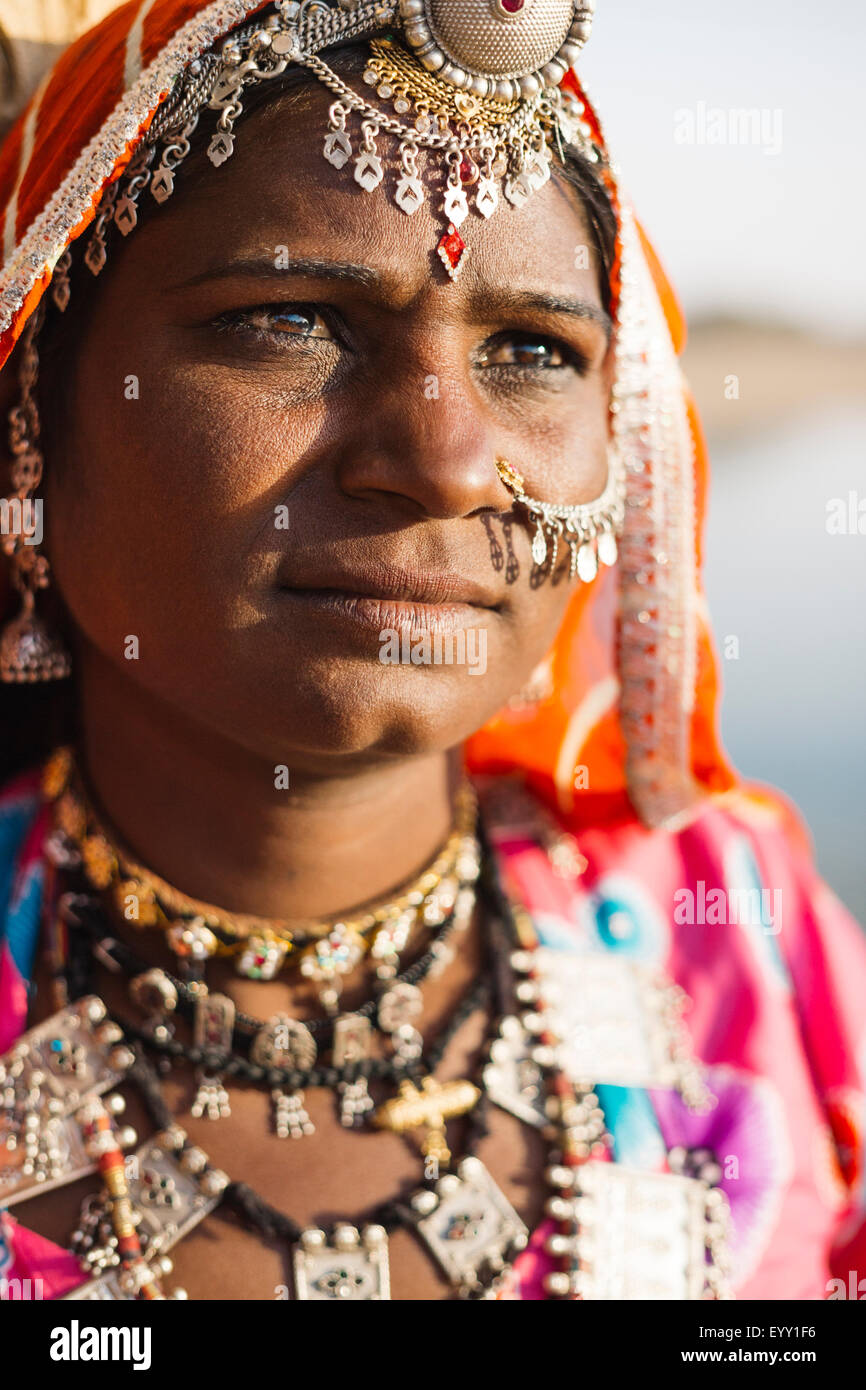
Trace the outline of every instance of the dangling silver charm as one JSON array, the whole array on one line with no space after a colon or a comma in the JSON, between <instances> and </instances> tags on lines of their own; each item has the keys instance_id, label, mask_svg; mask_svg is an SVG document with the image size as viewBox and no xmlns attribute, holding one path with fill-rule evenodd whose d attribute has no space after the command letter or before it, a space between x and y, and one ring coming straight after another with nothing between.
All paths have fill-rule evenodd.
<instances>
[{"instance_id":1,"label":"dangling silver charm","mask_svg":"<svg viewBox=\"0 0 866 1390\"><path fill-rule=\"evenodd\" d=\"M559 538L562 531L562 526L560 522L556 522L551 526L550 537L550 558L549 565L551 574L555 571L559 550Z\"/></svg>"},{"instance_id":2,"label":"dangling silver charm","mask_svg":"<svg viewBox=\"0 0 866 1390\"><path fill-rule=\"evenodd\" d=\"M601 563L608 567L612 567L616 564L618 556L618 549L616 537L611 530L603 530L600 534L597 541L598 558Z\"/></svg>"},{"instance_id":3,"label":"dangling silver charm","mask_svg":"<svg viewBox=\"0 0 866 1390\"><path fill-rule=\"evenodd\" d=\"M151 182L150 191L155 200L160 203L165 202L172 194L174 190L174 174L170 167L164 166L158 169Z\"/></svg>"},{"instance_id":4,"label":"dangling silver charm","mask_svg":"<svg viewBox=\"0 0 866 1390\"><path fill-rule=\"evenodd\" d=\"M51 283L51 293L53 301L61 312L65 312L69 302L71 293L69 274L72 262L71 251L67 248L58 260L54 268Z\"/></svg>"},{"instance_id":5,"label":"dangling silver charm","mask_svg":"<svg viewBox=\"0 0 866 1390\"><path fill-rule=\"evenodd\" d=\"M195 1118L205 1118L212 1120L231 1117L231 1110L229 1096L220 1076L198 1072L198 1082L196 1094L189 1113Z\"/></svg>"},{"instance_id":6,"label":"dangling silver charm","mask_svg":"<svg viewBox=\"0 0 866 1390\"><path fill-rule=\"evenodd\" d=\"M338 170L342 169L348 161L352 154L351 140L343 130L337 130L329 133L326 137L324 147L324 158Z\"/></svg>"},{"instance_id":7,"label":"dangling silver charm","mask_svg":"<svg viewBox=\"0 0 866 1390\"><path fill-rule=\"evenodd\" d=\"M338 1019L334 1027L333 1066L338 1069L360 1063L369 1058L371 1050L372 1026L369 1019L357 1014L348 1014ZM367 1078L361 1075L351 1082L340 1084L340 1123L347 1128L357 1128L363 1121L364 1117L373 1107L374 1103L369 1093Z\"/></svg>"},{"instance_id":8,"label":"dangling silver charm","mask_svg":"<svg viewBox=\"0 0 866 1390\"><path fill-rule=\"evenodd\" d=\"M447 188L443 204L443 211L446 218L458 228L466 219L469 213L468 201L463 188L452 184Z\"/></svg>"},{"instance_id":9,"label":"dangling silver charm","mask_svg":"<svg viewBox=\"0 0 866 1390\"><path fill-rule=\"evenodd\" d=\"M533 191L533 187L526 173L522 170L517 174L511 177L506 181L504 190L505 196L514 207L519 208L527 202Z\"/></svg>"},{"instance_id":10,"label":"dangling silver charm","mask_svg":"<svg viewBox=\"0 0 866 1390\"><path fill-rule=\"evenodd\" d=\"M577 562L577 572L582 582L589 583L597 577L598 565L596 549L593 541L588 541L579 547Z\"/></svg>"},{"instance_id":11,"label":"dangling silver charm","mask_svg":"<svg viewBox=\"0 0 866 1390\"><path fill-rule=\"evenodd\" d=\"M208 148L208 156L215 167L219 167L230 158L234 150L234 137L229 131L218 131L212 139Z\"/></svg>"},{"instance_id":12,"label":"dangling silver charm","mask_svg":"<svg viewBox=\"0 0 866 1390\"><path fill-rule=\"evenodd\" d=\"M453 149L448 152L449 175L443 203L443 214L455 228L459 228L469 215L469 206L461 175L463 164L463 157L459 149Z\"/></svg>"},{"instance_id":13,"label":"dangling silver charm","mask_svg":"<svg viewBox=\"0 0 866 1390\"><path fill-rule=\"evenodd\" d=\"M485 1090L491 1101L524 1122L542 1129L549 1121L545 1107L545 1079L542 1069L532 1056L533 1040L519 1018L507 1015L500 1023L499 1037L491 1044L489 1061L483 1072Z\"/></svg>"},{"instance_id":14,"label":"dangling silver charm","mask_svg":"<svg viewBox=\"0 0 866 1390\"><path fill-rule=\"evenodd\" d=\"M549 181L551 176L550 163L542 147L532 150L529 154L522 175L527 179L532 191L537 191Z\"/></svg>"},{"instance_id":15,"label":"dangling silver charm","mask_svg":"<svg viewBox=\"0 0 866 1390\"><path fill-rule=\"evenodd\" d=\"M329 114L329 131L325 138L323 154L326 160L336 169L341 170L351 157L353 152L351 140L345 129L347 110L339 101L331 106Z\"/></svg>"},{"instance_id":16,"label":"dangling silver charm","mask_svg":"<svg viewBox=\"0 0 866 1390\"><path fill-rule=\"evenodd\" d=\"M176 1009L178 1001L178 990L165 972L158 968L152 968L134 977L129 983L129 996L145 1016L144 1028L156 1042L168 1041L174 1035L174 1026L170 1018Z\"/></svg>"},{"instance_id":17,"label":"dangling silver charm","mask_svg":"<svg viewBox=\"0 0 866 1390\"><path fill-rule=\"evenodd\" d=\"M257 1065L272 1069L308 1071L314 1064L317 1052L316 1043L309 1029L302 1023L285 1014L276 1014L259 1031L250 1049L250 1058ZM314 1126L306 1110L303 1091L287 1092L278 1087L272 1090L271 1095L274 1106L274 1128L279 1138L297 1138L314 1133Z\"/></svg>"},{"instance_id":18,"label":"dangling silver charm","mask_svg":"<svg viewBox=\"0 0 866 1390\"><path fill-rule=\"evenodd\" d=\"M276 1087L271 1093L274 1104L274 1130L278 1138L299 1138L315 1133L315 1128L305 1108L303 1091L288 1093Z\"/></svg>"},{"instance_id":19,"label":"dangling silver charm","mask_svg":"<svg viewBox=\"0 0 866 1390\"><path fill-rule=\"evenodd\" d=\"M302 951L300 969L302 975L316 982L320 1001L324 1009L332 1016L336 1016L344 977L356 967L366 952L366 943L357 931L338 922L327 936L318 938Z\"/></svg>"},{"instance_id":20,"label":"dangling silver charm","mask_svg":"<svg viewBox=\"0 0 866 1390\"><path fill-rule=\"evenodd\" d=\"M499 204L499 194L495 183L491 178L481 177L475 197L475 206L480 215L487 219L492 216Z\"/></svg>"},{"instance_id":21,"label":"dangling silver charm","mask_svg":"<svg viewBox=\"0 0 866 1390\"><path fill-rule=\"evenodd\" d=\"M242 111L241 97L243 88L243 80L236 66L230 66L221 72L214 86L209 102L210 108L220 110L220 114L215 133L208 147L208 157L217 168L232 156L234 148L233 124Z\"/></svg>"},{"instance_id":22,"label":"dangling silver charm","mask_svg":"<svg viewBox=\"0 0 866 1390\"><path fill-rule=\"evenodd\" d=\"M395 202L407 216L413 215L424 202L424 192L417 166L417 147L409 141L403 141L400 147L401 162L403 171L398 183L395 195Z\"/></svg>"},{"instance_id":23,"label":"dangling silver charm","mask_svg":"<svg viewBox=\"0 0 866 1390\"><path fill-rule=\"evenodd\" d=\"M374 121L366 120L362 124L364 143L362 150L356 158L354 174L355 179L365 191L372 192L380 185L384 177L384 167L376 149L375 140L380 128Z\"/></svg>"},{"instance_id":24,"label":"dangling silver charm","mask_svg":"<svg viewBox=\"0 0 866 1390\"><path fill-rule=\"evenodd\" d=\"M231 1051L236 1010L233 1001L227 996L219 994L207 994L197 1000L194 1029L194 1040L197 1048L210 1050L227 1057ZM204 1067L197 1072L198 1090L189 1112L196 1118L206 1117L210 1120L229 1117L231 1113L228 1093L224 1087L220 1073L211 1071Z\"/></svg>"},{"instance_id":25,"label":"dangling silver charm","mask_svg":"<svg viewBox=\"0 0 866 1390\"><path fill-rule=\"evenodd\" d=\"M533 561L537 567L542 568L547 558L548 546L542 522L539 520L537 523L536 531L533 538L531 550Z\"/></svg>"}]
</instances>

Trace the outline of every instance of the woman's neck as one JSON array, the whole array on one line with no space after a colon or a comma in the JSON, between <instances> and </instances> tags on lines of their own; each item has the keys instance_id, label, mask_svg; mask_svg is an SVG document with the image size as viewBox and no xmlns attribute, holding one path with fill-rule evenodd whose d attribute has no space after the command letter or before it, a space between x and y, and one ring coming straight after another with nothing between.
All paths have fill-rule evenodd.
<instances>
[{"instance_id":1,"label":"woman's neck","mask_svg":"<svg viewBox=\"0 0 866 1390\"><path fill-rule=\"evenodd\" d=\"M452 826L454 796L462 775L459 752L378 762L358 760L351 768L276 765L216 732L188 722L174 709L115 672L84 668L79 756L84 774L108 822L139 862L185 893L230 911L287 919L330 917L385 896L418 873L437 854Z\"/></svg>"}]
</instances>

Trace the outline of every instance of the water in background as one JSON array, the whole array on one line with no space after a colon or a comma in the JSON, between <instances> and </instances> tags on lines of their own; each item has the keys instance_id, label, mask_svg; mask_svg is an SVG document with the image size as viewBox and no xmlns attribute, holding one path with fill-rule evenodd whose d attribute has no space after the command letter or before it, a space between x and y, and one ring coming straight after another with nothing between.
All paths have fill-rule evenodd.
<instances>
[{"instance_id":1,"label":"water in background","mask_svg":"<svg viewBox=\"0 0 866 1390\"><path fill-rule=\"evenodd\" d=\"M745 776L777 786L797 802L813 833L820 872L866 926L866 822L863 793L866 764L866 535L830 535L827 530L827 503L832 498L846 498L853 487L866 500L866 407L832 408L736 444L712 443L713 479L706 544L706 585L714 627L722 654L727 635L739 639L739 659L721 659L724 694L721 732L732 761Z\"/></svg>"}]
</instances>

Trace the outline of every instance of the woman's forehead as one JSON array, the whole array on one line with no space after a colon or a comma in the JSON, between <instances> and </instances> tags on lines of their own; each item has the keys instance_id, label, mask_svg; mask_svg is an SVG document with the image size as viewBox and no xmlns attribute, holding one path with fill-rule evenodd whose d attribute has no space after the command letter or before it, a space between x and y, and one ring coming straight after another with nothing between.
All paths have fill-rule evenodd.
<instances>
[{"instance_id":1,"label":"woman's forehead","mask_svg":"<svg viewBox=\"0 0 866 1390\"><path fill-rule=\"evenodd\" d=\"M521 208L503 202L493 218L473 220L466 263L458 282L447 280L435 251L441 227L434 203L426 201L409 217L389 197L371 196L322 158L323 118L327 118L327 99L315 88L304 88L255 110L240 124L233 158L217 169L199 156L201 168L181 170L174 198L153 213L129 241L130 259L141 270L150 262L168 268L160 277L168 289L222 273L235 266L240 277L294 269L294 262L316 260L360 268L345 280L377 287L382 296L410 299L427 290L446 306L482 292L495 297L506 291L546 290L564 296L578 293L600 305L594 251L578 195L556 176ZM386 163L398 163L397 141L383 133L378 139ZM437 178L434 158L426 169L423 154L420 161L424 177Z\"/></svg>"}]
</instances>

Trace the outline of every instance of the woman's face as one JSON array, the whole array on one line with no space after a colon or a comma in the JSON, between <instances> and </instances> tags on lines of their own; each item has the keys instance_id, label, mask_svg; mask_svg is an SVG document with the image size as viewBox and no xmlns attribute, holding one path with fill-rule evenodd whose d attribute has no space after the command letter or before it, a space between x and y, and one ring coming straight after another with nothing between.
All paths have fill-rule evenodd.
<instances>
[{"instance_id":1,"label":"woman's face","mask_svg":"<svg viewBox=\"0 0 866 1390\"><path fill-rule=\"evenodd\" d=\"M96 670L106 659L147 695L266 758L300 767L451 748L486 722L522 685L552 643L570 595L566 553L540 583L530 555L531 532L497 475L495 460L506 457L522 471L531 495L563 502L591 501L605 484L611 351L588 232L576 193L555 179L517 211L504 202L487 223L473 214L462 229L471 250L459 280L449 282L435 253L443 223L426 207L407 218L382 189L369 195L321 157L329 97L314 88L253 113L241 124L232 160L187 182L112 254L75 341L63 456L48 463L47 539L56 581L79 634L79 662ZM450 635L465 664L387 664L379 657L412 652L422 631Z\"/></svg>"}]
</instances>

